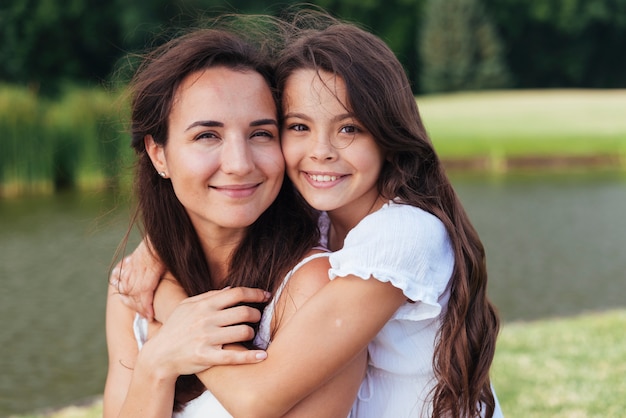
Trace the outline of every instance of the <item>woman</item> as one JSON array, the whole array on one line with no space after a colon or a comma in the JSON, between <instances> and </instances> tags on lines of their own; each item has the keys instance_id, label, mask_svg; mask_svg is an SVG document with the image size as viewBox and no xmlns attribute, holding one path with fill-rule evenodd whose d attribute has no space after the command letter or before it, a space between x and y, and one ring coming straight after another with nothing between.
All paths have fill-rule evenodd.
<instances>
[{"instance_id":1,"label":"woman","mask_svg":"<svg viewBox=\"0 0 626 418\"><path fill-rule=\"evenodd\" d=\"M119 292L111 285L107 303L107 341L109 353L109 367L104 398L104 416L172 416L172 410L180 411L179 417L226 416L227 412L193 375L216 364L236 364L262 361L266 356L262 351L244 351L242 346L228 344L251 340L255 332L246 324L259 322L260 312L244 303L265 304L273 293L277 293L258 334L268 340L286 324L299 306L328 281L326 255L313 248L318 240L315 218L295 194L289 181L284 181L284 164L278 139L278 113L272 90L272 77L267 58L239 36L223 30L199 30L171 41L148 56L132 81L132 144L138 156L136 183L140 215L155 252L181 285L180 292L186 295L200 295L176 306L169 321L160 328L143 320L123 304ZM310 390L311 397L291 407L304 411L327 410L330 415L346 415L352 399L325 396L337 390L355 395L365 364L364 353L333 380ZM258 344L268 343L257 337Z\"/></svg>"}]
</instances>

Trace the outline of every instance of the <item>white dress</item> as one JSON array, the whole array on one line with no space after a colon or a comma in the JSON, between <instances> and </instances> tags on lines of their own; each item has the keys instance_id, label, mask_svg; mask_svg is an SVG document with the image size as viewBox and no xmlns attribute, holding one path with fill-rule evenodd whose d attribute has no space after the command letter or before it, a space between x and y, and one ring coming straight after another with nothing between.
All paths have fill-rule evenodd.
<instances>
[{"instance_id":1,"label":"white dress","mask_svg":"<svg viewBox=\"0 0 626 418\"><path fill-rule=\"evenodd\" d=\"M184 410L177 413L173 413L172 418L203 418L207 417L216 418L233 418L209 390L186 404ZM286 275L276 292L273 298L264 310L257 334L254 341L255 345L264 349L269 345L270 341L271 322L274 314L275 301L279 298L286 284L296 271L303 265L311 260L322 257L327 257L330 253L317 253L305 258L301 261L290 271ZM136 339L140 350L147 339L147 330L148 324L146 319L136 314L133 326Z\"/></svg>"},{"instance_id":2,"label":"white dress","mask_svg":"<svg viewBox=\"0 0 626 418\"><path fill-rule=\"evenodd\" d=\"M418 208L390 201L379 210L367 216L348 233L342 249L330 254L330 278L354 275L367 280L372 277L383 282L388 282L403 291L408 300L394 314L368 346L369 362L366 375L350 414L351 418L394 418L430 416L430 403L426 397L436 382L432 366L436 337L450 295L448 285L454 267L454 256L448 234L442 222L431 214ZM497 405L494 417L501 417L502 413Z\"/></svg>"}]
</instances>

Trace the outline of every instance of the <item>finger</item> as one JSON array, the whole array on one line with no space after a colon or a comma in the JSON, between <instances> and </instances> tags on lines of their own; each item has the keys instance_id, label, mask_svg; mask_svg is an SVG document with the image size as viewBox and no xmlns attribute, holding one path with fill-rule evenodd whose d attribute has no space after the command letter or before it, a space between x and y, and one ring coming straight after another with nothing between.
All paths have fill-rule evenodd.
<instances>
[{"instance_id":1,"label":"finger","mask_svg":"<svg viewBox=\"0 0 626 418\"><path fill-rule=\"evenodd\" d=\"M130 282L130 273L132 269L132 257L127 255L120 263L119 285L119 289L120 293L125 293L125 294L129 293L130 289L129 280Z\"/></svg>"},{"instance_id":2,"label":"finger","mask_svg":"<svg viewBox=\"0 0 626 418\"><path fill-rule=\"evenodd\" d=\"M250 350L242 351L226 349L218 351L213 351L208 355L216 358L212 359L212 365L236 365L257 363L266 359L268 354L262 350Z\"/></svg>"},{"instance_id":3,"label":"finger","mask_svg":"<svg viewBox=\"0 0 626 418\"><path fill-rule=\"evenodd\" d=\"M215 315L215 324L222 327L240 324L243 323L256 323L260 321L262 314L260 310L250 306L242 305L233 307L217 312Z\"/></svg>"},{"instance_id":4,"label":"finger","mask_svg":"<svg viewBox=\"0 0 626 418\"><path fill-rule=\"evenodd\" d=\"M253 328L245 324L234 325L225 327L221 327L212 329L210 335L207 336L205 341L212 346L229 344L234 343L239 343L252 340L255 336Z\"/></svg>"},{"instance_id":5,"label":"finger","mask_svg":"<svg viewBox=\"0 0 626 418\"><path fill-rule=\"evenodd\" d=\"M260 303L268 301L271 296L270 293L258 288L237 287L235 288L230 288L222 290L215 294L215 305L218 309L222 309L234 306L240 303Z\"/></svg>"},{"instance_id":6,"label":"finger","mask_svg":"<svg viewBox=\"0 0 626 418\"><path fill-rule=\"evenodd\" d=\"M153 292L142 292L139 297L139 303L141 314L145 317L150 321L154 318L153 302L154 294Z\"/></svg>"},{"instance_id":7,"label":"finger","mask_svg":"<svg viewBox=\"0 0 626 418\"><path fill-rule=\"evenodd\" d=\"M122 262L120 261L119 261L110 272L109 281L110 285L119 290L119 286L121 273L121 266Z\"/></svg>"}]
</instances>

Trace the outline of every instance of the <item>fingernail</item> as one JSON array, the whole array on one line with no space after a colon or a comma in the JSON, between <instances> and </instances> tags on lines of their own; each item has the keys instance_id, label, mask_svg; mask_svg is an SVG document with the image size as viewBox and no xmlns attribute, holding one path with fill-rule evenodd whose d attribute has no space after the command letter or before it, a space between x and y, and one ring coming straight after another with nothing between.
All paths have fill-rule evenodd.
<instances>
[{"instance_id":1,"label":"fingernail","mask_svg":"<svg viewBox=\"0 0 626 418\"><path fill-rule=\"evenodd\" d=\"M264 294L266 299L270 299L272 296L271 292L265 291L264 290Z\"/></svg>"},{"instance_id":2,"label":"fingernail","mask_svg":"<svg viewBox=\"0 0 626 418\"><path fill-rule=\"evenodd\" d=\"M265 352L260 352L256 354L255 357L258 360L263 360L267 358L267 353Z\"/></svg>"}]
</instances>

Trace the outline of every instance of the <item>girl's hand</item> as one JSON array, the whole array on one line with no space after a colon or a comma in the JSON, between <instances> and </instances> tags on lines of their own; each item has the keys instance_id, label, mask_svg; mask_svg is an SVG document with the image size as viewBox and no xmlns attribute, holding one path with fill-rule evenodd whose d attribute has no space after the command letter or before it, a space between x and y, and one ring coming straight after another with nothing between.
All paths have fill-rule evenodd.
<instances>
[{"instance_id":1,"label":"girl's hand","mask_svg":"<svg viewBox=\"0 0 626 418\"><path fill-rule=\"evenodd\" d=\"M148 238L144 238L132 254L126 257L119 262L112 271L109 280L112 286L116 287L122 297L123 303L142 316L151 321L154 317L153 301L155 289L157 288L160 279L165 272L165 267L154 251L150 248L150 244Z\"/></svg>"},{"instance_id":2,"label":"girl's hand","mask_svg":"<svg viewBox=\"0 0 626 418\"><path fill-rule=\"evenodd\" d=\"M257 363L267 358L264 350L248 350L226 349L223 345L251 340L254 336L254 330L244 323L257 323L261 317L261 311L240 303L264 303L270 296L267 292L257 289L239 287L213 291L186 299L177 306L155 335L148 340L140 352L137 366L146 368L159 378L168 380L184 374L196 374L215 365L224 365Z\"/></svg>"}]
</instances>

